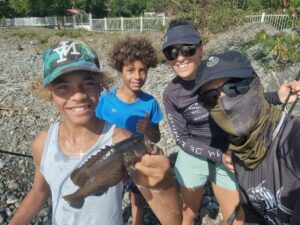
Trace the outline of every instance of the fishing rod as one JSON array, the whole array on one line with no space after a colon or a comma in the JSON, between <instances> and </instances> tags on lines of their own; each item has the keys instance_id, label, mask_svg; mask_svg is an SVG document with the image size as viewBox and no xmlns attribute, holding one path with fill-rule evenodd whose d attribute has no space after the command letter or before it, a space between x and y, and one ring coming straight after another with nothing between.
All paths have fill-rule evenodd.
<instances>
[{"instance_id":1,"label":"fishing rod","mask_svg":"<svg viewBox=\"0 0 300 225\"><path fill-rule=\"evenodd\" d=\"M9 151L0 150L0 153L8 154L16 156L23 157L33 158L33 156L28 154L17 153Z\"/></svg>"}]
</instances>

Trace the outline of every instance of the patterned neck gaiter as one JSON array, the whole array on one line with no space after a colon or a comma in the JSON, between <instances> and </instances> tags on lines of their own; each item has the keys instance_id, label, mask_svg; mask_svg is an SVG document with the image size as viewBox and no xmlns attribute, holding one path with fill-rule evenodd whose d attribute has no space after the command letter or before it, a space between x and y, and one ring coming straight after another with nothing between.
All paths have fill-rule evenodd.
<instances>
[{"instance_id":1,"label":"patterned neck gaiter","mask_svg":"<svg viewBox=\"0 0 300 225\"><path fill-rule=\"evenodd\" d=\"M254 169L263 159L269 146L271 145L273 131L276 127L280 119L281 111L277 108L266 102L264 95L264 91L259 79L256 77L252 82L249 91L234 97L224 96L219 99L217 105L210 109L208 109L212 117L215 121L223 130L229 134L230 140L229 150L231 150L244 164L247 168Z\"/></svg>"}]
</instances>

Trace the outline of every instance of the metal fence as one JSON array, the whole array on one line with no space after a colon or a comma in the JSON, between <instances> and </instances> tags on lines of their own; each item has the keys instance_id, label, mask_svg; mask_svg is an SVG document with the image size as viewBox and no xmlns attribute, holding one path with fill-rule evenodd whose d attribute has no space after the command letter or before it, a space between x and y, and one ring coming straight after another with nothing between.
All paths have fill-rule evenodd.
<instances>
[{"instance_id":1,"label":"metal fence","mask_svg":"<svg viewBox=\"0 0 300 225\"><path fill-rule=\"evenodd\" d=\"M281 30L295 27L299 21L299 18L295 17L291 17L287 15L275 15L263 13L259 15L249 15L244 17L244 22L247 23L252 23L257 22L266 23L271 25L275 27L276 29Z\"/></svg>"},{"instance_id":2,"label":"metal fence","mask_svg":"<svg viewBox=\"0 0 300 225\"><path fill-rule=\"evenodd\" d=\"M24 18L4 19L0 19L0 27L19 26L39 26L64 27L85 28L89 30L98 31L144 31L159 30L163 29L166 24L170 21L170 18L166 18L165 16L153 17L142 17L126 18L122 17L116 18L106 18L98 19L92 18L91 14L83 12L80 14L75 16L51 17L40 17ZM280 30L288 28L292 28L300 25L299 18L291 17L287 15L272 15L263 13L259 15L250 15L244 16L243 21L245 23L261 22L270 24Z\"/></svg>"}]
</instances>

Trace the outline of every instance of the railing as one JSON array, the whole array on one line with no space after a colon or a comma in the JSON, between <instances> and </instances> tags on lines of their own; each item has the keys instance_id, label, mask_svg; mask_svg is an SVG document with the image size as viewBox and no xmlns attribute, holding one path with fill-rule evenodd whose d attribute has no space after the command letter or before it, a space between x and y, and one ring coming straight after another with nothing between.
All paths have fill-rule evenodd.
<instances>
[{"instance_id":1,"label":"railing","mask_svg":"<svg viewBox=\"0 0 300 225\"><path fill-rule=\"evenodd\" d=\"M66 27L74 27L87 26L88 30L89 29L90 23L90 16L92 15L86 14L87 15L81 14L80 15L72 16L64 16L60 17L56 16L50 17L36 17L22 18L4 19L0 19L0 27L21 26L34 26L53 27L57 27L61 26Z\"/></svg>"},{"instance_id":2,"label":"railing","mask_svg":"<svg viewBox=\"0 0 300 225\"><path fill-rule=\"evenodd\" d=\"M92 23L91 30L95 30L114 31L142 31L155 30L159 30L163 29L166 24L168 23L168 19L165 19L167 18L163 16L161 17L144 17L126 18L122 17L120 18L110 18L96 19L92 19Z\"/></svg>"},{"instance_id":3,"label":"railing","mask_svg":"<svg viewBox=\"0 0 300 225\"><path fill-rule=\"evenodd\" d=\"M249 15L244 17L244 22L247 23L251 23L258 22L265 23L269 24L273 26L277 29L280 30L290 28L292 28L296 26L297 19L299 22L299 18L293 17L291 17L287 15L274 15L262 13L261 15Z\"/></svg>"},{"instance_id":4,"label":"railing","mask_svg":"<svg viewBox=\"0 0 300 225\"><path fill-rule=\"evenodd\" d=\"M0 19L0 27L19 26L39 26L72 27L76 28L81 27L85 28L89 30L100 31L139 31L162 30L169 21L170 19L164 16L156 17L142 17L126 18L122 17L116 18L111 18L93 19L91 14L83 13L75 16L53 17L42 17L24 18L4 19ZM259 15L252 15L244 16L243 21L245 23L261 22L270 24L276 28L280 30L288 28L292 28L300 25L299 18L291 17L287 15L272 15L263 13Z\"/></svg>"}]
</instances>

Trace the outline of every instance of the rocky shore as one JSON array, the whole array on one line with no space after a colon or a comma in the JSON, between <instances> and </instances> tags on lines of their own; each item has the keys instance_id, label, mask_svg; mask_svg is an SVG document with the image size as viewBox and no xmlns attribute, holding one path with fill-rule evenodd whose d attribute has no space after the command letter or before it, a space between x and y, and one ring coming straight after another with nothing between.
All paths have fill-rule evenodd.
<instances>
[{"instance_id":1,"label":"rocky shore","mask_svg":"<svg viewBox=\"0 0 300 225\"><path fill-rule=\"evenodd\" d=\"M25 154L31 154L30 149L30 143L34 136L40 131L59 119L59 116L50 104L39 99L32 95L28 89L30 82L38 77L42 75L42 67L41 58L42 48L36 38L26 38L22 39L15 36L9 36L5 34L12 31L3 27L0 31L0 143L0 149L6 151ZM34 164L32 159L27 157L21 157L0 153L0 224L6 224L17 208L31 186L34 172ZM211 53L220 52L228 49L235 50L240 50L242 46L253 38L259 31L264 30L268 33L274 34L278 31L271 27L261 24L254 24L236 28L230 31L212 38L209 43L205 46L206 55ZM255 46L246 52L252 60L253 66L255 67L265 86L266 90L277 90L278 86L285 81L291 81L296 75L299 69L299 65L292 64L279 71L265 72L261 67L258 61L253 60L255 52L259 51L259 46ZM166 85L174 76L167 65L163 64L154 69L150 70L147 82L144 90L150 93L156 97L163 111L162 97L162 93ZM209 187L202 202L201 210L196 224L210 224L219 224L222 217L218 212L218 205ZM175 144L165 117L160 126L162 135L162 139L159 144L165 151L167 155L174 153L175 149ZM107 43L101 42L101 34L94 34L89 37L80 38L94 46L100 56L100 60L104 68L110 71L105 60L105 50L103 50ZM51 224L51 203L50 201L39 214L38 217L32 224ZM145 214L145 224L158 224L150 211ZM162 38L162 34L157 34L153 35L149 35L159 47ZM128 200L126 197L123 202L124 204L124 216L129 217L125 209L128 207ZM300 109L299 104L294 110L294 114L299 115ZM116 85L118 85L118 81L116 77ZM51 38L50 42L56 41ZM130 224L130 217L127 223ZM273 60L271 63L277 63ZM160 35L158 39L156 35Z\"/></svg>"}]
</instances>

